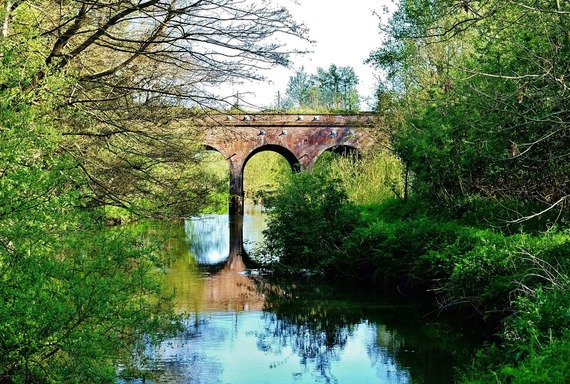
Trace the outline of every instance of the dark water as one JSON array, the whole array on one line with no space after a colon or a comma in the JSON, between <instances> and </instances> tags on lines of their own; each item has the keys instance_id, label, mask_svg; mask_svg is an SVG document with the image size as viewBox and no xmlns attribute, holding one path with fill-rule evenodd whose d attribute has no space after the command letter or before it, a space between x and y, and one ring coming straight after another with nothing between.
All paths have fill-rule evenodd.
<instances>
[{"instance_id":1,"label":"dark water","mask_svg":"<svg viewBox=\"0 0 570 384\"><path fill-rule=\"evenodd\" d=\"M240 231L240 225L228 220L227 216L208 216L189 220L184 224L188 251L179 253L168 275L168 285L177 292L177 309L186 314L183 332L147 353L156 361L156 383L247 384L252 383L453 383L455 366L468 363L480 333L474 324L463 322L456 324L427 315L427 311L392 298L377 295L372 292L351 292L345 289L299 283L286 286L271 286L258 276L257 271L248 269L241 256L244 250L231 236ZM248 251L260 237L263 221L259 211L244 216L243 237L238 239Z\"/></svg>"}]
</instances>

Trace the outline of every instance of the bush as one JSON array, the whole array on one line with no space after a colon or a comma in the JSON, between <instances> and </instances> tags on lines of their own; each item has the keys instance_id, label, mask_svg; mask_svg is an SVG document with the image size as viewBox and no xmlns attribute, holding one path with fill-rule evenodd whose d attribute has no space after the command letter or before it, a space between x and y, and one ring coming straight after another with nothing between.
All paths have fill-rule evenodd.
<instances>
[{"instance_id":1,"label":"bush","mask_svg":"<svg viewBox=\"0 0 570 384\"><path fill-rule=\"evenodd\" d=\"M264 232L266 244L262 254L277 256L278 260L272 264L274 269L282 271L286 269L299 271L305 269L321 274L325 272L332 256L337 253L344 242L361 220L357 210L348 202L348 198L339 181L329 178L323 173L303 172L295 175L289 182L284 183L271 208L267 228Z\"/></svg>"},{"instance_id":2,"label":"bush","mask_svg":"<svg viewBox=\"0 0 570 384\"><path fill-rule=\"evenodd\" d=\"M492 346L480 352L477 357L473 366L463 374L461 382L473 384L494 382L499 383L524 384L564 384L570 382L570 295L567 289L554 289L550 287L546 290L540 287L535 290L533 297L519 297L516 302L516 313L508 319L506 327L502 335L502 343L500 347Z\"/></svg>"},{"instance_id":3,"label":"bush","mask_svg":"<svg viewBox=\"0 0 570 384\"><path fill-rule=\"evenodd\" d=\"M500 347L494 346L487 349L476 358L474 368L463 375L463 383L484 383L489 382L525 384L530 383L567 383L570 379L570 284L567 256L570 245L570 240L566 232L549 232L539 236L532 236L519 235L511 237L510 274L501 274L496 271L494 278L488 278L487 291L491 291L500 279L509 285L510 290L502 299L512 305L512 314L505 319L503 329L500 335ZM498 297L497 291L493 294Z\"/></svg>"}]
</instances>

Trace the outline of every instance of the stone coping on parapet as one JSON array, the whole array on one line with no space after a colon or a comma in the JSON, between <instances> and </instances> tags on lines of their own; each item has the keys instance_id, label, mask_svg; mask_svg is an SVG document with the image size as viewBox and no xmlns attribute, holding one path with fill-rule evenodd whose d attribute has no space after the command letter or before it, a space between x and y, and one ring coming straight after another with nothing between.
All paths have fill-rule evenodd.
<instances>
[{"instance_id":1,"label":"stone coping on parapet","mask_svg":"<svg viewBox=\"0 0 570 384\"><path fill-rule=\"evenodd\" d=\"M260 126L271 127L269 126L284 127L319 127L323 126L354 127L364 127L374 125L374 113L364 114L363 113L357 114L269 114L225 113L207 115L212 123L222 126L245 127Z\"/></svg>"}]
</instances>

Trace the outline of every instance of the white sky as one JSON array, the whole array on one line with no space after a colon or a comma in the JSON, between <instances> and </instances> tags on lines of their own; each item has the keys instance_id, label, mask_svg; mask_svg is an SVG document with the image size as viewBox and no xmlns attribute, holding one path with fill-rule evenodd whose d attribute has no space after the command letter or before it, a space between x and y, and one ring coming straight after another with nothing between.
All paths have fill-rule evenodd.
<instances>
[{"instance_id":1,"label":"white sky","mask_svg":"<svg viewBox=\"0 0 570 384\"><path fill-rule=\"evenodd\" d=\"M354 69L360 81L358 86L358 90L362 100L361 109L367 109L369 104L364 100L372 96L376 85L375 70L369 65L363 63L372 51L379 47L382 41L379 26L380 21L388 21L383 8L387 6L394 9L393 0L298 0L299 5L292 0L280 0L289 9L297 21L305 23L309 28L309 38L315 42L313 46L299 42L291 46L303 48L312 52L302 56L292 58L292 68L276 68L263 74L267 77L267 82L250 86L244 85L235 87L233 94L239 92L240 98L253 105L265 108L275 104L278 90L284 95L289 79L301 66L305 66L305 71L310 74L316 73L318 66L327 69L332 64L339 66L349 66Z\"/></svg>"}]
</instances>

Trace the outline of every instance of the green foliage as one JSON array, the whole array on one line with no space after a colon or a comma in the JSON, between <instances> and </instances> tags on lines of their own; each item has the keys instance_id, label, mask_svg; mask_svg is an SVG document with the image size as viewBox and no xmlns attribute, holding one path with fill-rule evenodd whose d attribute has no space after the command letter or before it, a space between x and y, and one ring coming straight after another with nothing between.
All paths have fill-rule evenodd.
<instances>
[{"instance_id":1,"label":"green foliage","mask_svg":"<svg viewBox=\"0 0 570 384\"><path fill-rule=\"evenodd\" d=\"M71 129L75 138L75 146L69 150L77 156L77 161L93 181L90 186L97 198L93 205L105 204L125 209L135 216L144 217L182 217L196 214L210 204L210 196L215 197L225 182L227 186L227 174L220 175L207 169L210 159L208 154L203 154L196 142L195 133L186 132L188 126L171 121L168 108L160 112L157 107L156 116L160 116L161 121L155 120L154 115L148 117L149 122L129 122L131 128L103 135L97 133L100 129L105 130L97 122L89 122L80 128L81 132L75 132L77 122L72 123ZM76 152L77 148L81 148L81 155Z\"/></svg>"},{"instance_id":2,"label":"green foliage","mask_svg":"<svg viewBox=\"0 0 570 384\"><path fill-rule=\"evenodd\" d=\"M468 383L563 383L569 380L568 306L569 233L556 228L567 226L569 188L567 155L569 125L567 96L570 47L570 28L567 2L427 2L403 1L385 29L389 34L386 44L371 55L370 62L387 71L387 82L379 88L378 108L383 120L390 123L393 147L410 173L415 202L403 206L395 205L381 212L384 216L366 230L360 230L361 240L390 271L380 275L384 280L394 279L394 270L421 288L430 287L441 308L456 307L471 308L495 325L502 324L499 344L483 350L460 381ZM372 220L374 211L364 216Z\"/></svg>"},{"instance_id":3,"label":"green foliage","mask_svg":"<svg viewBox=\"0 0 570 384\"><path fill-rule=\"evenodd\" d=\"M341 109L351 112L358 111L359 107L359 97L355 88L359 81L354 71L351 67L341 67L331 64L327 71L322 68L317 68L316 80L316 84L318 84L320 104L332 109Z\"/></svg>"},{"instance_id":4,"label":"green foliage","mask_svg":"<svg viewBox=\"0 0 570 384\"><path fill-rule=\"evenodd\" d=\"M315 169L326 172L333 178L341 180L349 198L354 203L360 205L368 205L381 204L393 199L403 196L403 177L402 166L398 158L389 152L340 155L330 152L326 152L321 155L315 165Z\"/></svg>"},{"instance_id":5,"label":"green foliage","mask_svg":"<svg viewBox=\"0 0 570 384\"><path fill-rule=\"evenodd\" d=\"M566 383L570 378L570 299L568 275L561 272L568 271L568 264L559 270L541 260L533 259L537 265L533 272L540 275L544 285L538 284L532 288L528 285L521 286L523 293L515 299L515 313L507 319L505 328L501 334L502 344L500 348L496 346L487 348L483 353L479 354L474 366L462 375L462 383L484 383L489 382L527 384Z\"/></svg>"},{"instance_id":6,"label":"green foliage","mask_svg":"<svg viewBox=\"0 0 570 384\"><path fill-rule=\"evenodd\" d=\"M568 98L564 96L568 87L568 64L570 57L570 25L567 18L568 4L560 2L538 4L530 1L515 3L455 3L442 1L426 2L403 1L386 28L390 36L386 44L371 56L370 61L388 72L388 81L383 87L381 94L390 96L390 108L383 111L398 128L393 137L394 147L413 176L414 192L437 202L445 208L453 208L460 201L477 196L487 199L521 200L529 203L517 215L519 219L555 206L568 210L567 198L569 194L567 154L568 143Z\"/></svg>"},{"instance_id":7,"label":"green foliage","mask_svg":"<svg viewBox=\"0 0 570 384\"><path fill-rule=\"evenodd\" d=\"M546 232L535 231L519 232L507 227L508 231L493 230L479 218L501 206L500 202L489 203L487 199L471 199L455 205L455 212L437 210L441 205L415 197L407 201L385 200L382 206L351 206L345 193L326 195L327 191L335 191L334 177L343 175L342 169L328 158L315 173L298 175L281 191L267 236L270 242L265 252L279 257L273 267L279 270L306 270L349 283L358 282L388 288L397 288L398 292L428 295L441 311L454 310L479 316L495 329L501 329L501 344L486 348L474 361L474 368L462 373L463 382L545 383L549 382L562 383L568 379L568 329L570 318L569 270L570 234L567 230L554 228ZM336 212L343 212L343 206L354 214L356 208L362 214L354 216L346 232L331 237L330 228L340 228L348 215L322 214L331 210L321 206L332 201ZM508 205L501 208L506 212L517 205ZM451 220L450 217L461 217L466 221ZM319 196L328 196L324 201L319 200ZM335 220L340 220L336 227L332 227Z\"/></svg>"},{"instance_id":8,"label":"green foliage","mask_svg":"<svg viewBox=\"0 0 570 384\"><path fill-rule=\"evenodd\" d=\"M1 326L2 342L0 357L3 363L2 377L16 382L114 382L117 363L128 364L144 349L141 338L145 334L154 334L162 328L166 332L169 322L163 316L167 301L161 295L161 280L155 271L158 259L156 254L150 251L136 234L123 231L114 233L93 231L86 228L74 227L57 235L55 239L49 239L36 231L34 235L42 235L43 241L20 248L20 244L26 242L21 231L11 253L3 257L2 280L0 291L3 304L0 309L3 321Z\"/></svg>"},{"instance_id":9,"label":"green foliage","mask_svg":"<svg viewBox=\"0 0 570 384\"><path fill-rule=\"evenodd\" d=\"M430 289L441 289L443 282L447 283L455 265L463 253L472 249L476 243L476 236L473 235L473 231L452 222L434 221L424 217L403 221L391 221L370 217L366 226L362 226L355 230L349 241L345 245L345 253L352 256L346 264L350 264L354 257L360 260L368 260L369 267L360 269L366 273L360 278L365 278L385 287L397 287L401 290L421 292ZM345 265L343 269L349 269L351 265Z\"/></svg>"},{"instance_id":10,"label":"green foliage","mask_svg":"<svg viewBox=\"0 0 570 384\"><path fill-rule=\"evenodd\" d=\"M311 107L316 107L315 98L315 90L313 87L313 83L312 76L305 72L305 68L301 67L295 74L290 77L288 82L284 100L282 102L284 109L303 108Z\"/></svg>"},{"instance_id":11,"label":"green foliage","mask_svg":"<svg viewBox=\"0 0 570 384\"><path fill-rule=\"evenodd\" d=\"M71 0L64 2L10 1L1 3L0 67L0 88L3 102L17 109L17 103L42 104L45 118L54 120L58 131L71 138L64 148L87 175L93 195L88 204L92 206L114 206L140 217L178 217L197 214L209 204L208 195L217 192L222 181L202 172L198 157L202 147L205 127L203 115L228 102L213 95L202 85L241 79L258 79L259 64L277 65L286 63L289 52L279 52L279 44L269 43L267 37L284 31L303 39L306 30L293 20L285 7L229 1L217 4L213 19L210 6L202 2L176 5L168 0L151 1L137 4L96 0L87 5L82 1ZM196 32L204 38L199 48L180 49L189 44L187 36ZM199 66L194 63L204 54L210 58ZM240 54L230 57L222 53L228 49ZM137 20L135 34L132 27L133 20ZM254 27L258 33L248 33ZM207 36L202 35L207 25Z\"/></svg>"},{"instance_id":12,"label":"green foliage","mask_svg":"<svg viewBox=\"0 0 570 384\"><path fill-rule=\"evenodd\" d=\"M42 51L45 41L34 34L20 45L6 39L0 39L0 316L0 381L8 383L99 382L114 382L118 363L136 365L143 335L169 330L174 324L167 298L162 294L161 277L156 268L163 267L154 242L128 230L110 230L102 227L99 212L86 209L92 198L88 191L89 181L67 149L73 144L61 132L51 118L54 106L60 104L66 92L66 78L59 73L36 78L37 71L45 69Z\"/></svg>"},{"instance_id":13,"label":"green foliage","mask_svg":"<svg viewBox=\"0 0 570 384\"><path fill-rule=\"evenodd\" d=\"M263 254L277 256L274 265L275 269L296 271L307 269L311 272L320 274L326 272L327 265L332 255L338 252L340 247L359 221L359 215L352 205L348 202L348 198L339 181L330 178L325 174L317 172L302 172L294 175L291 180L283 184L272 206L267 228L264 232L266 245Z\"/></svg>"},{"instance_id":14,"label":"green foliage","mask_svg":"<svg viewBox=\"0 0 570 384\"><path fill-rule=\"evenodd\" d=\"M262 202L269 205L283 179L291 174L291 166L281 155L268 151L256 154L248 161L244 171L244 195L247 201L257 203ZM199 169L204 180L209 180L211 184L203 197L201 213L227 213L228 207L229 175L229 167L228 162L220 153L212 151L206 151L199 154Z\"/></svg>"},{"instance_id":15,"label":"green foliage","mask_svg":"<svg viewBox=\"0 0 570 384\"><path fill-rule=\"evenodd\" d=\"M568 275L570 264L567 257L570 251L570 232L553 229L547 232L532 234L519 233L509 234L467 226L456 221L439 219L432 214L426 216L420 205L411 209L412 201L405 204L395 203L385 209L364 214L367 224L356 229L342 247L347 257L334 259L343 277L373 280L378 286L397 287L399 292L429 293L441 311L453 309L480 316L492 327L501 325L500 345L487 348L474 362L474 368L463 374L462 382L473 383L499 382L504 383L563 383L568 379L569 365L568 354L568 328L570 324L570 289Z\"/></svg>"},{"instance_id":16,"label":"green foliage","mask_svg":"<svg viewBox=\"0 0 570 384\"><path fill-rule=\"evenodd\" d=\"M228 212L229 171L228 161L220 153L213 151L207 151L200 154L199 168L201 176L204 180L208 180L209 187L203 196L203 204L200 213L218 213L220 214Z\"/></svg>"},{"instance_id":17,"label":"green foliage","mask_svg":"<svg viewBox=\"0 0 570 384\"><path fill-rule=\"evenodd\" d=\"M283 104L284 109L292 110L297 108L304 109L309 108L313 111L331 111L358 112L360 99L356 87L359 81L352 67L341 67L331 64L327 70L319 67L316 74L307 74L302 66L289 80Z\"/></svg>"}]
</instances>

